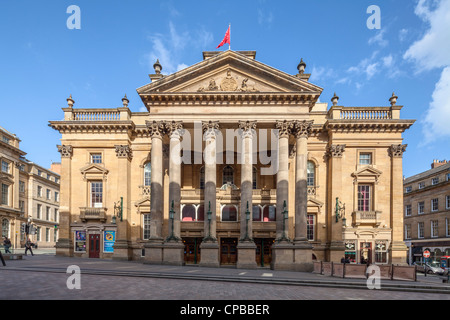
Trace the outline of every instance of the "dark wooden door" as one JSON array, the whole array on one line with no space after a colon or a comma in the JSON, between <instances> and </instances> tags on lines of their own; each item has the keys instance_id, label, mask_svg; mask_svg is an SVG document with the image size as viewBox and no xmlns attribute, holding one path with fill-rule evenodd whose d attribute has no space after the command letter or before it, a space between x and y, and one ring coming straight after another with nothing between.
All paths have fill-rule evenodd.
<instances>
[{"instance_id":1,"label":"dark wooden door","mask_svg":"<svg viewBox=\"0 0 450 320\"><path fill-rule=\"evenodd\" d=\"M200 250L201 238L184 238L185 249L184 254L184 259L186 263L197 264L200 262Z\"/></svg>"},{"instance_id":2,"label":"dark wooden door","mask_svg":"<svg viewBox=\"0 0 450 320\"><path fill-rule=\"evenodd\" d=\"M90 235L89 236L89 258L99 258L100 254L100 235L98 234L92 234Z\"/></svg>"},{"instance_id":3,"label":"dark wooden door","mask_svg":"<svg viewBox=\"0 0 450 320\"><path fill-rule=\"evenodd\" d=\"M235 238L223 238L225 239L221 239L221 264L236 264L237 260L237 239Z\"/></svg>"},{"instance_id":4,"label":"dark wooden door","mask_svg":"<svg viewBox=\"0 0 450 320\"><path fill-rule=\"evenodd\" d=\"M256 246L256 261L257 265L264 267L266 266L270 266L272 259L272 245L274 241L274 239L268 238L256 238L254 239Z\"/></svg>"}]
</instances>

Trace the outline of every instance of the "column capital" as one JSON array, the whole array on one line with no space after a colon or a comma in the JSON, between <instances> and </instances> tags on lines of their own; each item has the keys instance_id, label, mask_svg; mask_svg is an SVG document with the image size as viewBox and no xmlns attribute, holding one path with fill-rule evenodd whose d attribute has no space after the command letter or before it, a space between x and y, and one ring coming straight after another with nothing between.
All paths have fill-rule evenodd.
<instances>
[{"instance_id":1,"label":"column capital","mask_svg":"<svg viewBox=\"0 0 450 320\"><path fill-rule=\"evenodd\" d=\"M165 133L165 126L163 121L154 121L156 120L152 121L154 122L146 121L146 125L149 131L149 134L151 138L162 138Z\"/></svg>"},{"instance_id":2,"label":"column capital","mask_svg":"<svg viewBox=\"0 0 450 320\"><path fill-rule=\"evenodd\" d=\"M239 127L239 131L243 139L247 137L252 138L255 133L256 127L256 121L239 121L238 125Z\"/></svg>"},{"instance_id":3,"label":"column capital","mask_svg":"<svg viewBox=\"0 0 450 320\"><path fill-rule=\"evenodd\" d=\"M59 152L61 153L61 157L64 158L71 158L71 157L73 153L73 147L70 145L57 145L58 151Z\"/></svg>"},{"instance_id":4,"label":"column capital","mask_svg":"<svg viewBox=\"0 0 450 320\"><path fill-rule=\"evenodd\" d=\"M206 140L210 139L215 138L219 130L219 121L211 121L211 120L207 122L202 122L202 128L205 139Z\"/></svg>"},{"instance_id":5,"label":"column capital","mask_svg":"<svg viewBox=\"0 0 450 320\"><path fill-rule=\"evenodd\" d=\"M115 145L115 149L116 155L118 158L127 158L131 160L133 156L132 153L132 149L127 145Z\"/></svg>"},{"instance_id":6,"label":"column capital","mask_svg":"<svg viewBox=\"0 0 450 320\"><path fill-rule=\"evenodd\" d=\"M313 121L311 120L305 120L299 121L301 120L295 120L293 123L292 131L291 131L294 136L298 139L299 138L308 138L310 134L311 134Z\"/></svg>"},{"instance_id":7,"label":"column capital","mask_svg":"<svg viewBox=\"0 0 450 320\"><path fill-rule=\"evenodd\" d=\"M165 129L170 138L176 138L180 139L183 134L184 134L183 123L182 121L173 121L169 122L165 122L164 127L165 125Z\"/></svg>"},{"instance_id":8,"label":"column capital","mask_svg":"<svg viewBox=\"0 0 450 320\"><path fill-rule=\"evenodd\" d=\"M341 145L337 145L331 144L327 149L327 155L330 157L341 158L345 149L346 145L345 144Z\"/></svg>"},{"instance_id":9,"label":"column capital","mask_svg":"<svg viewBox=\"0 0 450 320\"><path fill-rule=\"evenodd\" d=\"M391 156L392 158L396 157L400 157L400 159L403 155L403 152L405 152L407 145L407 144L402 145L402 144L395 145L393 144L389 147L388 152L390 157Z\"/></svg>"},{"instance_id":10,"label":"column capital","mask_svg":"<svg viewBox=\"0 0 450 320\"><path fill-rule=\"evenodd\" d=\"M275 126L279 131L279 138L285 137L289 137L289 135L291 131L294 126L294 122L292 121L282 120L284 121L276 121L276 125Z\"/></svg>"}]
</instances>

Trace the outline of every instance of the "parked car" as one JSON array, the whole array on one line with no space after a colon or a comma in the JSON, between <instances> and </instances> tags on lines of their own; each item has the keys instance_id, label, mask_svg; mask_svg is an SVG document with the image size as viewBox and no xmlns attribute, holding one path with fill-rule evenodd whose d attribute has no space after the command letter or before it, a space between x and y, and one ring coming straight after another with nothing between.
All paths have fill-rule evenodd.
<instances>
[{"instance_id":1,"label":"parked car","mask_svg":"<svg viewBox=\"0 0 450 320\"><path fill-rule=\"evenodd\" d=\"M445 269L443 269L437 261L431 261L433 262L428 262L424 264L422 263L424 262L414 262L413 266L414 265L416 265L419 272L425 272L426 269L427 274L435 274L442 275L446 273Z\"/></svg>"}]
</instances>

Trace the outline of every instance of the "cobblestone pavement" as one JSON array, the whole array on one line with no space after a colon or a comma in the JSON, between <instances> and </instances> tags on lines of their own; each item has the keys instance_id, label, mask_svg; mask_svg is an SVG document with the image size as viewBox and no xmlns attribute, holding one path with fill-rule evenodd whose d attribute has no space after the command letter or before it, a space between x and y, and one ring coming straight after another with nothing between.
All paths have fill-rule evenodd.
<instances>
[{"instance_id":1,"label":"cobblestone pavement","mask_svg":"<svg viewBox=\"0 0 450 320\"><path fill-rule=\"evenodd\" d=\"M294 285L263 283L257 283L259 279L327 282L365 284L365 280L336 279L308 273L274 271L269 269L248 270L228 268L205 268L190 266L185 267L146 265L139 262L81 259L56 257L48 255L26 257L22 260L7 261L7 267L0 267L0 300L9 299L16 300L23 299L106 300L126 300L130 299L161 300L285 300L435 300L450 300L450 294L408 291L408 286L431 285L443 288L450 288L437 282L435 277L422 278L417 283L389 282L405 287L405 291L377 290L350 288L323 287L303 285ZM72 273L66 273L68 265L78 265L81 270L80 281L81 289L68 290L67 281ZM224 282L228 278L236 278L242 282ZM198 278L210 276L208 281Z\"/></svg>"}]
</instances>

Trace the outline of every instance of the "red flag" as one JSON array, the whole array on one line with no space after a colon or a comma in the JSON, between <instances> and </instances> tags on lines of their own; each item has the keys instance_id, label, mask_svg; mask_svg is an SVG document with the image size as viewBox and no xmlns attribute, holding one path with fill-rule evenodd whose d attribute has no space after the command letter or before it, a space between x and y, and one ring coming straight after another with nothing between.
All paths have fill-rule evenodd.
<instances>
[{"instance_id":1,"label":"red flag","mask_svg":"<svg viewBox=\"0 0 450 320\"><path fill-rule=\"evenodd\" d=\"M226 33L224 38L220 44L218 45L216 49L222 46L226 43L228 43L230 46L230 25Z\"/></svg>"}]
</instances>

